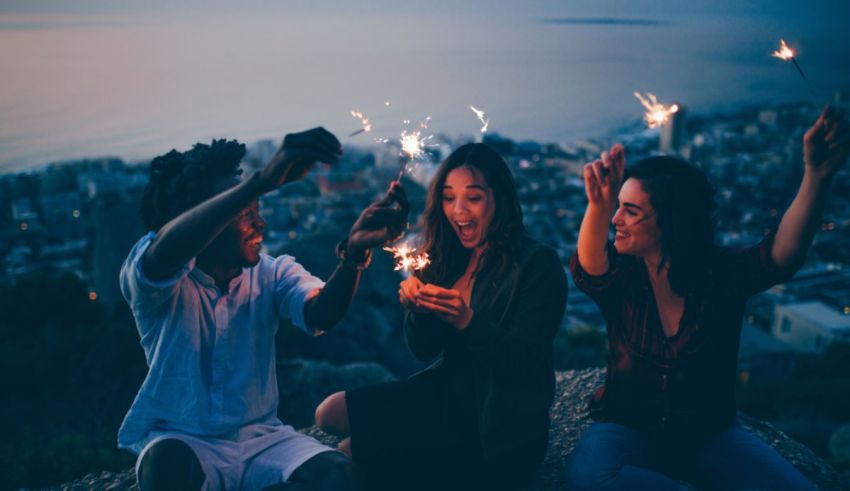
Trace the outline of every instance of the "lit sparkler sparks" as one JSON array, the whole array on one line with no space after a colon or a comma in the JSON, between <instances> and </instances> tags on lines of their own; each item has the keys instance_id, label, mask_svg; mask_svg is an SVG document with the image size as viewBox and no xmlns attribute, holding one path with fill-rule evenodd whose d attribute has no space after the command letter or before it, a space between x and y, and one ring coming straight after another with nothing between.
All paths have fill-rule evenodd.
<instances>
[{"instance_id":1,"label":"lit sparkler sparks","mask_svg":"<svg viewBox=\"0 0 850 491\"><path fill-rule=\"evenodd\" d=\"M658 102L655 94L647 93L645 98L638 92L634 92L635 96L647 110L644 116L644 119L650 129L665 124L673 114L679 110L679 106L675 104L666 106Z\"/></svg>"},{"instance_id":2,"label":"lit sparkler sparks","mask_svg":"<svg viewBox=\"0 0 850 491\"><path fill-rule=\"evenodd\" d=\"M784 60L782 61L787 61L794 58L795 54L793 50L787 46L786 42L781 39L780 42L780 49L773 52L771 56Z\"/></svg>"},{"instance_id":3,"label":"lit sparkler sparks","mask_svg":"<svg viewBox=\"0 0 850 491\"><path fill-rule=\"evenodd\" d=\"M426 142L434 135L422 137L422 130L427 129L429 123L431 119L429 116L422 122L416 130L409 132L403 129L400 139L402 154L410 159L418 159L423 153ZM409 120L405 120L405 124L409 124Z\"/></svg>"},{"instance_id":4,"label":"lit sparkler sparks","mask_svg":"<svg viewBox=\"0 0 850 491\"><path fill-rule=\"evenodd\" d=\"M403 177L406 167L409 161L418 159L422 157L426 143L434 135L422 136L422 131L428 127L431 117L429 116L422 122L416 130L411 131L403 130L400 137L400 141L402 154L402 159L401 168L399 172L398 181ZM403 123L408 124L411 122L407 120Z\"/></svg>"},{"instance_id":5,"label":"lit sparkler sparks","mask_svg":"<svg viewBox=\"0 0 850 491\"><path fill-rule=\"evenodd\" d=\"M485 114L483 110L476 109L474 106L470 105L469 107L476 115L483 125L480 130L482 134L486 132L489 124L489 120L484 120L484 114Z\"/></svg>"},{"instance_id":6,"label":"lit sparkler sparks","mask_svg":"<svg viewBox=\"0 0 850 491\"><path fill-rule=\"evenodd\" d=\"M395 262L395 271L401 270L406 271L417 271L422 269L430 264L430 259L427 253L423 253L417 254L416 248L411 247L407 244L402 244L397 247L384 247L383 249L393 254Z\"/></svg>"},{"instance_id":7,"label":"lit sparkler sparks","mask_svg":"<svg viewBox=\"0 0 850 491\"><path fill-rule=\"evenodd\" d=\"M782 38L780 41L780 48L772 53L772 56L780 59L784 61L792 61L795 67L806 84L814 103L816 98L815 92L812 85L796 60L796 54L786 43Z\"/></svg>"},{"instance_id":8,"label":"lit sparkler sparks","mask_svg":"<svg viewBox=\"0 0 850 491\"><path fill-rule=\"evenodd\" d=\"M352 110L351 113L352 116L360 120L361 124L363 125L362 128L350 134L349 137L351 137L362 133L371 131L372 126L368 118L364 116L364 114L358 110Z\"/></svg>"}]
</instances>

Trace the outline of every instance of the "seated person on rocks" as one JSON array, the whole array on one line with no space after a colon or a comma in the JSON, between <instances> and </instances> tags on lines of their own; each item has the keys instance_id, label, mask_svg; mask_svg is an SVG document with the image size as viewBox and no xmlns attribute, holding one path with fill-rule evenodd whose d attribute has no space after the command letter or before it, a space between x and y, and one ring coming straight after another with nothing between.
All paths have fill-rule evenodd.
<instances>
[{"instance_id":1,"label":"seated person on rocks","mask_svg":"<svg viewBox=\"0 0 850 491\"><path fill-rule=\"evenodd\" d=\"M344 438L339 448L350 455L363 470L372 489L393 490L514 489L529 480L542 461L547 447L550 406L554 397L553 340L563 318L567 297L566 275L556 251L527 236L512 174L503 159L492 149L481 143L460 146L441 165L429 188L424 221L424 248L433 261L424 269L402 282L399 295L406 312L403 331L412 353L423 361L439 357L438 363L406 380L332 394L317 408L316 420L321 429Z\"/></svg>"},{"instance_id":2,"label":"seated person on rocks","mask_svg":"<svg viewBox=\"0 0 850 491\"><path fill-rule=\"evenodd\" d=\"M341 154L341 145L332 134L320 128L286 136L278 151L262 170L243 180L239 166L246 148L235 141L216 140L210 145L198 144L184 153L172 151L151 161L149 182L142 197L142 218L149 232L135 244L121 270L121 288L135 318L149 371L118 433L119 446L138 454L137 475L141 490L220 490L224 489L341 490L361 489L357 469L348 457L283 424L277 417L278 395L275 360L275 335L280 319L287 319L311 335L322 334L336 324L349 306L363 268L369 263L371 248L398 236L406 225L407 201L402 188L394 184L384 198L365 209L352 227L348 238L336 248L340 262L326 283L311 275L290 256L271 257L260 252L265 224L259 213L259 196L303 177L318 161L334 164Z\"/></svg>"},{"instance_id":3,"label":"seated person on rocks","mask_svg":"<svg viewBox=\"0 0 850 491\"><path fill-rule=\"evenodd\" d=\"M672 157L649 157L626 169L623 147L618 145L583 170L588 201L571 267L576 285L596 302L606 320L609 346L606 381L591 400L591 414L595 421L582 436L566 463L566 480L570 490L647 489L657 490L714 489L814 490L812 484L782 456L736 422L735 393L737 355L745 303L750 296L791 278L801 265L820 222L833 178L850 154L850 128L840 112L827 107L803 138L805 169L799 190L776 230L755 246L734 249L714 246L714 188L700 169ZM613 243L608 241L609 221L617 229Z\"/></svg>"}]
</instances>

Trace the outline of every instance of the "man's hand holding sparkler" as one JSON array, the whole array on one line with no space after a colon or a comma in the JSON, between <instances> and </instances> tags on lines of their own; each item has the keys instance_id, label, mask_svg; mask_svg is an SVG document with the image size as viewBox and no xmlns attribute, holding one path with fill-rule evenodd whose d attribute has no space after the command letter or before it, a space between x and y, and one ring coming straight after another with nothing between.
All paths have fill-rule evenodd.
<instances>
[{"instance_id":1,"label":"man's hand holding sparkler","mask_svg":"<svg viewBox=\"0 0 850 491\"><path fill-rule=\"evenodd\" d=\"M471 321L474 313L459 290L442 288L436 285L423 283L413 276L402 282L399 292L402 305L413 311L421 313L432 313L445 322L460 330L465 329Z\"/></svg>"},{"instance_id":2,"label":"man's hand holding sparkler","mask_svg":"<svg viewBox=\"0 0 850 491\"><path fill-rule=\"evenodd\" d=\"M368 266L371 258L371 248L392 240L400 235L406 227L409 206L405 191L398 183L394 182L385 196L365 209L353 225L347 238L338 244L336 253L340 261L337 267L318 294L308 302L305 308L305 320L308 326L318 331L325 331L337 323L345 313L352 299L360 277L360 272Z\"/></svg>"},{"instance_id":3,"label":"man's hand holding sparkler","mask_svg":"<svg viewBox=\"0 0 850 491\"><path fill-rule=\"evenodd\" d=\"M323 128L319 127L307 131L286 135L281 146L266 166L259 173L262 193L268 192L286 184L301 179L318 162L333 164L337 163L342 152L342 146L335 136Z\"/></svg>"},{"instance_id":4,"label":"man's hand holding sparkler","mask_svg":"<svg viewBox=\"0 0 850 491\"><path fill-rule=\"evenodd\" d=\"M366 208L352 227L347 242L347 252L353 257L362 257L367 249L398 239L405 230L410 206L403 186L397 181L393 181L386 195L380 200Z\"/></svg>"}]
</instances>

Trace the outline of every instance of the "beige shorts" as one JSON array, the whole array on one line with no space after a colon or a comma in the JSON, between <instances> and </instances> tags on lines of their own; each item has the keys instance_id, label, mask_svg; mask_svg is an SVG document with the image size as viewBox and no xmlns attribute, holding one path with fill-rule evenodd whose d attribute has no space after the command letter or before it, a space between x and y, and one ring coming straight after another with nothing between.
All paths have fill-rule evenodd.
<instances>
[{"instance_id":1,"label":"beige shorts","mask_svg":"<svg viewBox=\"0 0 850 491\"><path fill-rule=\"evenodd\" d=\"M138 478L139 464L149 448L161 440L173 438L185 443L194 451L206 476L202 490L257 490L288 480L291 474L306 461L320 453L333 450L313 438L298 432L290 426L280 425L256 424L240 429L241 438L237 441L199 437L176 432L162 431L152 432L146 440L136 462L136 474Z\"/></svg>"}]
</instances>

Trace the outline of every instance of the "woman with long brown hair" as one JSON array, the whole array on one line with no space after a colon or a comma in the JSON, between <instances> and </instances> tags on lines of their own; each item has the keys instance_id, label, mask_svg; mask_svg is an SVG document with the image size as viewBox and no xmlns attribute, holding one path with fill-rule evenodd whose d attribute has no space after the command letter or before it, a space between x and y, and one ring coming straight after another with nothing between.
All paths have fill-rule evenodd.
<instances>
[{"instance_id":1,"label":"woman with long brown hair","mask_svg":"<svg viewBox=\"0 0 850 491\"><path fill-rule=\"evenodd\" d=\"M409 349L421 360L438 359L434 365L406 380L333 394L319 406L316 416L319 428L344 438L339 448L353 457L374 487L382 489L511 489L528 480L543 459L547 444L550 405L554 395L553 340L564 313L567 291L564 269L555 251L527 237L513 179L504 159L485 144L469 144L460 147L443 162L429 188L424 221L424 250L433 259L429 267L402 282L398 295L406 311L404 329Z\"/></svg>"},{"instance_id":2,"label":"woman with long brown hair","mask_svg":"<svg viewBox=\"0 0 850 491\"><path fill-rule=\"evenodd\" d=\"M735 403L736 362L745 303L750 296L791 278L802 264L826 204L833 178L850 154L850 127L840 111L827 108L804 136L805 173L797 195L776 230L755 246L733 249L714 245L714 188L701 170L673 157L649 157L626 169L623 149L619 144L583 169L588 205L570 267L577 286L596 302L607 323L609 351L605 384L594 395L589 408L595 421L582 436L566 463L566 479L570 490L653 489L657 490L720 489L810 490L814 488L800 472L774 450L737 423ZM614 242L608 241L609 222L615 226Z\"/></svg>"}]
</instances>

